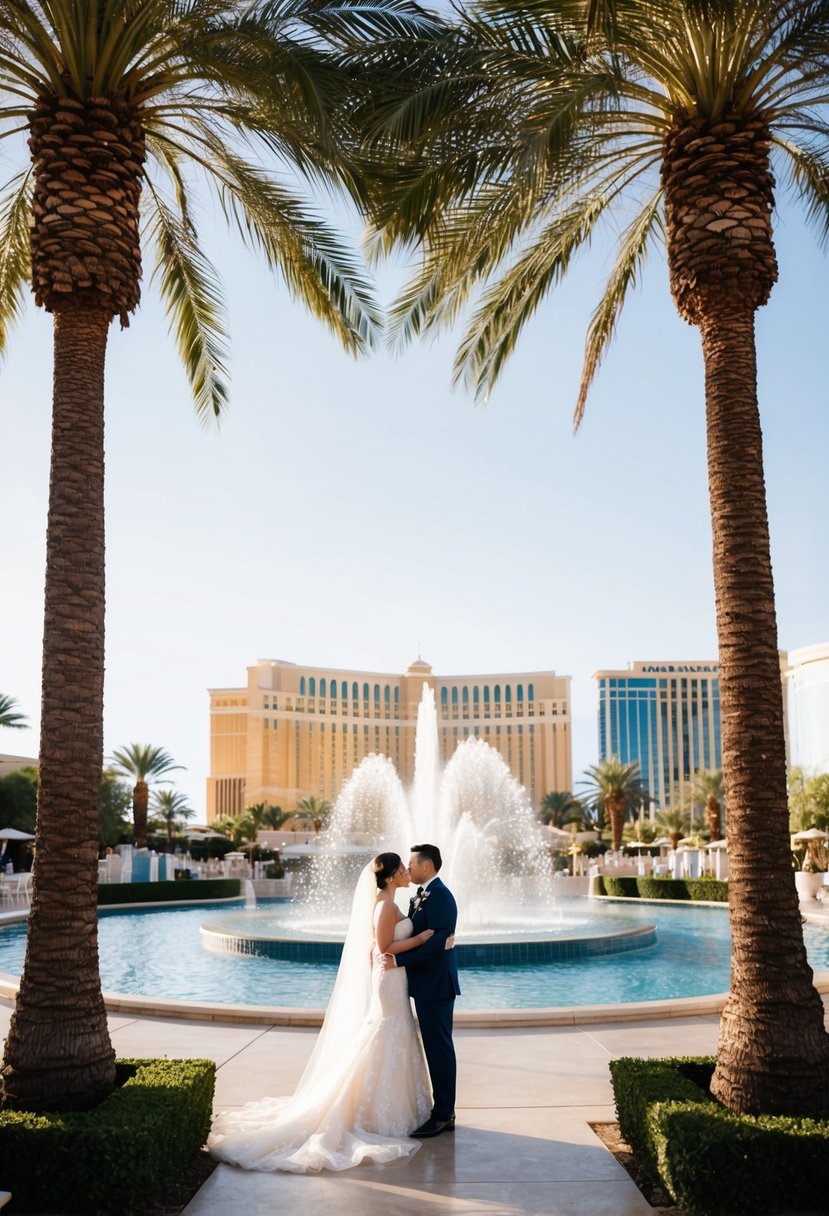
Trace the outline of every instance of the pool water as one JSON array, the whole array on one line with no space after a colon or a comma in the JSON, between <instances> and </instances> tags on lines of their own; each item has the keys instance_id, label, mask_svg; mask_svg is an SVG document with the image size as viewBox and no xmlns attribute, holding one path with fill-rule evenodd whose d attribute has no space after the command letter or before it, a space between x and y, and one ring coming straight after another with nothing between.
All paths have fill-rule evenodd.
<instances>
[{"instance_id":1,"label":"pool water","mask_svg":"<svg viewBox=\"0 0 829 1216\"><path fill-rule=\"evenodd\" d=\"M729 985L729 922L724 908L619 904L611 908L615 918L623 914L633 925L647 921L657 925L656 945L624 954L513 966L463 966L460 973L462 993L458 1009L484 1009L615 1004L645 1000L678 998L726 992ZM102 984L107 992L209 1002L317 1008L326 1006L336 973L336 963L292 962L245 955L213 954L203 946L199 927L216 914L215 904L163 910L106 911L100 916L99 933ZM26 926L20 923L0 930L0 972L18 976L23 962ZM806 925L804 930L810 963L815 970L829 970L829 933L820 926ZM589 901L567 901L581 910Z\"/></svg>"}]
</instances>

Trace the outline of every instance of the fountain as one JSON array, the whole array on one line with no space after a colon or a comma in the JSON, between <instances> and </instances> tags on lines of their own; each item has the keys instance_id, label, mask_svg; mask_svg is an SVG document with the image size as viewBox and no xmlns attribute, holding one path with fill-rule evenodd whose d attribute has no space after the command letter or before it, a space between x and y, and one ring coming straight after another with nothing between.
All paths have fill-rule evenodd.
<instances>
[{"instance_id":1,"label":"fountain","mask_svg":"<svg viewBox=\"0 0 829 1216\"><path fill-rule=\"evenodd\" d=\"M445 859L440 876L455 895L459 910L457 944L460 964L535 962L636 949L653 943L655 932L653 925L631 924L620 916L574 914L565 901L556 899L551 858L527 795L497 751L474 736L462 741L442 771L439 763L437 716L433 689L425 682L417 717L414 782L407 793L390 759L374 753L365 758L345 785L294 901L273 911L235 912L209 921L202 928L203 941L210 950L295 959L337 960L356 878L366 861L382 851L396 851L406 860L413 843L437 843Z\"/></svg>"}]
</instances>

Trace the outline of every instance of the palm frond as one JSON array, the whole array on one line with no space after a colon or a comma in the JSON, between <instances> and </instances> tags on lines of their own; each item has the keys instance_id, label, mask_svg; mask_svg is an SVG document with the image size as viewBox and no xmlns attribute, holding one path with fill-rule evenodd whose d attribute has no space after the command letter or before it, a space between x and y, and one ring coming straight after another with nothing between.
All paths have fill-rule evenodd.
<instances>
[{"instance_id":1,"label":"palm frond","mask_svg":"<svg viewBox=\"0 0 829 1216\"><path fill-rule=\"evenodd\" d=\"M214 270L198 246L195 231L190 220L176 215L150 183L148 189L153 206L144 230L155 249L155 263L153 275L170 318L170 324L191 386L198 415L203 419L220 416L229 401L225 378L226 338L219 280Z\"/></svg>"},{"instance_id":2,"label":"palm frond","mask_svg":"<svg viewBox=\"0 0 829 1216\"><path fill-rule=\"evenodd\" d=\"M209 131L202 132L212 151L211 171L227 216L233 219L243 239L263 254L270 268L279 273L294 298L300 300L312 314L327 325L351 354L359 354L375 344L380 335L381 317L358 259L326 222L310 212L306 204L268 174L237 156Z\"/></svg>"},{"instance_id":3,"label":"palm frond","mask_svg":"<svg viewBox=\"0 0 829 1216\"><path fill-rule=\"evenodd\" d=\"M811 149L779 136L774 142L787 154L788 166L792 184L806 207L807 222L815 229L820 246L825 250L829 245L829 147Z\"/></svg>"},{"instance_id":4,"label":"palm frond","mask_svg":"<svg viewBox=\"0 0 829 1216\"><path fill-rule=\"evenodd\" d=\"M6 353L10 330L20 319L25 306L25 290L31 278L29 233L32 193L32 170L27 170L10 181L0 201L0 358Z\"/></svg>"},{"instance_id":5,"label":"palm frond","mask_svg":"<svg viewBox=\"0 0 829 1216\"><path fill-rule=\"evenodd\" d=\"M574 429L578 428L583 418L588 392L603 356L612 339L629 289L634 285L646 259L648 245L655 229L663 232L661 218L662 190L654 194L622 235L615 264L607 283L604 295L590 322L578 395L574 415Z\"/></svg>"}]
</instances>

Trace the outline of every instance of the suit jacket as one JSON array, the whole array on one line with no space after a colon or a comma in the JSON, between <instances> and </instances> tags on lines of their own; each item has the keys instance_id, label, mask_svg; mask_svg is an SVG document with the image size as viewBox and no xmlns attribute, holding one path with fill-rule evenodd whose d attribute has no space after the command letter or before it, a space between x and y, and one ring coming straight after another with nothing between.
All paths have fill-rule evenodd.
<instances>
[{"instance_id":1,"label":"suit jacket","mask_svg":"<svg viewBox=\"0 0 829 1216\"><path fill-rule=\"evenodd\" d=\"M455 931L457 919L457 907L453 895L437 876L430 883L418 909L412 915L414 935L431 928L434 935L421 946L396 956L397 964L406 968L410 995L416 999L427 1000L453 1000L460 992L456 950L445 950L445 943L449 935Z\"/></svg>"}]
</instances>

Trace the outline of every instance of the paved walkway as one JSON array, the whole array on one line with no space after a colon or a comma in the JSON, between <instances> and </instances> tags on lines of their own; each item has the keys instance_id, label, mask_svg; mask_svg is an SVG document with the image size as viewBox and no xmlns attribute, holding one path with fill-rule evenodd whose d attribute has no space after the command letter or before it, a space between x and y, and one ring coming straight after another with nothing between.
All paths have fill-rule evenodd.
<instances>
[{"instance_id":1,"label":"paved walkway","mask_svg":"<svg viewBox=\"0 0 829 1216\"><path fill-rule=\"evenodd\" d=\"M276 1212L293 1212L301 1216L408 1216L416 1211L427 1216L644 1216L654 1211L588 1126L589 1121L611 1121L615 1117L607 1063L614 1056L712 1052L716 1045L717 1017L709 1016L515 1030L459 1030L456 1035L459 1061L458 1130L426 1142L409 1161L310 1176L251 1173L220 1165L185 1209L185 1216L271 1216ZM317 1031L300 1028L253 1026L111 1014L109 1020L113 1042L119 1056L208 1057L217 1062L216 1108L232 1107L261 1096L291 1093L309 1055ZM11 1006L5 999L0 1006L0 1032L6 1033Z\"/></svg>"}]
</instances>

